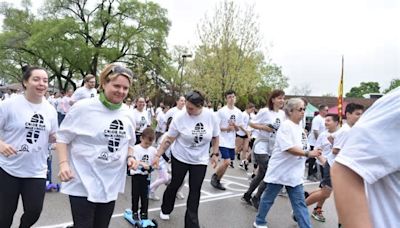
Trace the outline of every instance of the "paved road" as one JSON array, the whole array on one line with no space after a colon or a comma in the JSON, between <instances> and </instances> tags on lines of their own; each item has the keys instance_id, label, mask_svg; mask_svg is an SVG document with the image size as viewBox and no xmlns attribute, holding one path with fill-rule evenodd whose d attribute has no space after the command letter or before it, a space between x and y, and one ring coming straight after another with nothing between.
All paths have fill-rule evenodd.
<instances>
[{"instance_id":1,"label":"paved road","mask_svg":"<svg viewBox=\"0 0 400 228\"><path fill-rule=\"evenodd\" d=\"M223 180L223 184L227 187L226 191L216 190L210 186L210 178L213 172L212 168L208 167L207 174L202 189L201 203L199 210L199 218L201 223L201 227L208 228L251 228L257 211L251 206L242 203L240 199L249 184L245 171L236 168L229 168L226 175ZM46 193L44 208L40 218L34 227L47 228L53 228L64 227L72 223L72 219L68 199L65 195L58 193ZM293 222L290 216L291 206L287 197L278 197L268 216L269 228L294 228L298 225ZM155 218L159 223L159 227L164 228L176 228L183 227L186 199L182 200L176 200L176 204L169 221L163 221L159 219L160 201L150 201L149 208L149 218ZM125 228L132 227L123 217L123 212L126 208L130 208L130 181L127 181L125 193L120 195L117 201L110 227L113 228ZM332 197L327 202L324 209L327 222L322 223L312 220L313 226L319 228L337 227L337 221L335 208L334 208ZM13 227L18 227L19 221L22 211L21 202L15 216ZM305 190L311 190L317 187L318 183L305 183ZM161 196L166 186L161 186L156 195ZM183 190L186 195L188 191L187 185Z\"/></svg>"}]
</instances>

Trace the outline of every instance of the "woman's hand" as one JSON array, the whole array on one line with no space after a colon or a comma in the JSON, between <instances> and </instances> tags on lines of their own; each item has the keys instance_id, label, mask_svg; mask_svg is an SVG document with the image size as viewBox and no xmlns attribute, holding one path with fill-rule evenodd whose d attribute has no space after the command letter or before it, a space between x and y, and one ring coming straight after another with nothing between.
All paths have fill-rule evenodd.
<instances>
[{"instance_id":1,"label":"woman's hand","mask_svg":"<svg viewBox=\"0 0 400 228\"><path fill-rule=\"evenodd\" d=\"M159 160L160 158L157 154L156 157L155 155L152 163L152 167L157 168L159 167Z\"/></svg>"},{"instance_id":2,"label":"woman's hand","mask_svg":"<svg viewBox=\"0 0 400 228\"><path fill-rule=\"evenodd\" d=\"M316 149L314 150L309 152L308 157L313 158L320 156L322 154L322 150L320 149Z\"/></svg>"},{"instance_id":3,"label":"woman's hand","mask_svg":"<svg viewBox=\"0 0 400 228\"><path fill-rule=\"evenodd\" d=\"M0 144L0 153L7 157L12 156L10 155L15 155L17 152L12 146L1 141Z\"/></svg>"},{"instance_id":4,"label":"woman's hand","mask_svg":"<svg viewBox=\"0 0 400 228\"><path fill-rule=\"evenodd\" d=\"M211 164L213 169L215 169L217 167L218 163L218 156L217 156L213 154L211 158Z\"/></svg>"},{"instance_id":5,"label":"woman's hand","mask_svg":"<svg viewBox=\"0 0 400 228\"><path fill-rule=\"evenodd\" d=\"M63 161L59 163L59 167L60 171L59 170L58 176L62 182L67 182L74 178L68 162L69 161Z\"/></svg>"}]
</instances>

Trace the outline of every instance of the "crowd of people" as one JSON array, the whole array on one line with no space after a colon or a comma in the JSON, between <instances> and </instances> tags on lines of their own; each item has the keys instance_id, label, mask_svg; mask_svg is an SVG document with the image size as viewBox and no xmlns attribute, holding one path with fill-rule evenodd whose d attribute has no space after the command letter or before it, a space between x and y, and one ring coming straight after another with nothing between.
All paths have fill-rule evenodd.
<instances>
[{"instance_id":1,"label":"crowd of people","mask_svg":"<svg viewBox=\"0 0 400 228\"><path fill-rule=\"evenodd\" d=\"M256 228L267 228L266 218L278 194L286 193L292 207L292 218L302 228L311 227L311 218L321 222L326 220L323 213L324 202L334 193L339 222L338 226L351 227L400 227L400 208L394 202L400 202L400 163L396 153L400 122L399 107L400 89L396 89L379 100L363 114L365 107L359 104L349 103L345 108L345 123L341 125L338 114L328 113L328 105L320 104L318 115L313 118L310 130L305 128L305 114L307 101L302 98L286 98L283 90L273 90L266 99L266 106L257 110L250 102L243 111L235 106L237 97L234 90L225 91L225 105L214 110L212 105L201 91L193 90L178 98L172 108L162 102L155 111L149 98L141 97L134 98L127 96L135 75L130 70L118 64L109 64L100 72L97 90L95 76L90 74L84 78L84 87L48 96L48 75L45 69L37 67L25 67L22 82L24 93L6 98L0 105L0 221L0 227L11 227L20 195L24 206L24 212L20 220L20 227L30 227L40 218L44 200L47 168L48 145L55 143L58 155L59 177L62 182L61 192L69 197L74 228L108 227L113 213L118 194L124 191L127 173L131 176L132 216L134 220L148 219L148 200L162 200L160 215L161 220L169 220L174 208L176 198L184 198L181 189L188 173L189 192L187 198L184 227L191 228L201 227L198 214L201 191L208 165L214 168L210 183L213 188L222 191L226 189L221 181L229 167L235 168L233 161L239 159L239 167L252 175L248 189L241 198L244 203L255 207L257 212L252 225ZM312 181L320 181L319 187L310 192L304 190L303 185L306 178ZM161 198L155 192L163 184L168 184ZM157 170L157 177L149 181L149 173ZM307 207L315 205L310 215ZM303 177L308 167L308 177Z\"/></svg>"}]
</instances>

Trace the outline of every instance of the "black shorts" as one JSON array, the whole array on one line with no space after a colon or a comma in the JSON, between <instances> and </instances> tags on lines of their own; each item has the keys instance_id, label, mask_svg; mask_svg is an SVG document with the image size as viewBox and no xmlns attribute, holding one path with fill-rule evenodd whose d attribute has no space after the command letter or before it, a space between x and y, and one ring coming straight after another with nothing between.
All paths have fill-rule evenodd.
<instances>
[{"instance_id":1,"label":"black shorts","mask_svg":"<svg viewBox=\"0 0 400 228\"><path fill-rule=\"evenodd\" d=\"M332 186L330 174L330 166L328 162L327 161L323 167L323 174L322 179L320 183L320 186L321 188L324 187L332 188Z\"/></svg>"},{"instance_id":2,"label":"black shorts","mask_svg":"<svg viewBox=\"0 0 400 228\"><path fill-rule=\"evenodd\" d=\"M236 133L236 137L238 137L244 139L248 138L247 134L243 135L245 136L241 136L237 134Z\"/></svg>"}]
</instances>

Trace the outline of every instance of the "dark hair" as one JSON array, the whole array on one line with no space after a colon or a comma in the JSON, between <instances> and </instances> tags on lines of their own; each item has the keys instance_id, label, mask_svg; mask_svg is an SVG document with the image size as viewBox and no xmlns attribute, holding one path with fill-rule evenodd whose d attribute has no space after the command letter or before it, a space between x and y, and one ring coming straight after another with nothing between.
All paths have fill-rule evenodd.
<instances>
[{"instance_id":1,"label":"dark hair","mask_svg":"<svg viewBox=\"0 0 400 228\"><path fill-rule=\"evenodd\" d=\"M320 104L318 107L319 112L320 111L326 108L327 106L328 108L328 106L324 104Z\"/></svg>"},{"instance_id":2,"label":"dark hair","mask_svg":"<svg viewBox=\"0 0 400 228\"><path fill-rule=\"evenodd\" d=\"M185 99L197 107L199 107L197 108L203 107L205 99L203 94L199 91L198 90L194 90L186 94Z\"/></svg>"},{"instance_id":3,"label":"dark hair","mask_svg":"<svg viewBox=\"0 0 400 228\"><path fill-rule=\"evenodd\" d=\"M336 114L328 113L325 117L325 118L328 117L332 117L332 120L336 122L340 121L339 120L339 116Z\"/></svg>"},{"instance_id":4,"label":"dark hair","mask_svg":"<svg viewBox=\"0 0 400 228\"><path fill-rule=\"evenodd\" d=\"M149 141L153 141L155 138L155 133L153 129L150 127L148 127L144 129L141 136L144 140L144 138L151 140Z\"/></svg>"},{"instance_id":5,"label":"dark hair","mask_svg":"<svg viewBox=\"0 0 400 228\"><path fill-rule=\"evenodd\" d=\"M230 89L231 90L227 90L224 95L225 97L225 98L229 95L233 94L236 95L236 92L234 90Z\"/></svg>"},{"instance_id":6,"label":"dark hair","mask_svg":"<svg viewBox=\"0 0 400 228\"><path fill-rule=\"evenodd\" d=\"M273 90L270 95L268 99L268 108L269 110L273 110L273 103L272 99L273 99L280 96L284 96L285 94L286 93L282 90Z\"/></svg>"},{"instance_id":7,"label":"dark hair","mask_svg":"<svg viewBox=\"0 0 400 228\"><path fill-rule=\"evenodd\" d=\"M349 103L349 105L348 103L345 109L345 113L350 113L351 115L354 111L359 110L364 110L364 106L360 104L353 103Z\"/></svg>"},{"instance_id":8,"label":"dark hair","mask_svg":"<svg viewBox=\"0 0 400 228\"><path fill-rule=\"evenodd\" d=\"M23 66L21 70L22 70L23 74L22 82L21 83L23 88L26 89L26 88L23 82L27 82L32 75L32 72L35 70L42 70L46 72L47 73L45 69L41 67L32 66L32 67L28 65L24 65L26 66Z\"/></svg>"},{"instance_id":9,"label":"dark hair","mask_svg":"<svg viewBox=\"0 0 400 228\"><path fill-rule=\"evenodd\" d=\"M173 118L171 117L169 117L166 123L166 133L168 131Z\"/></svg>"},{"instance_id":10,"label":"dark hair","mask_svg":"<svg viewBox=\"0 0 400 228\"><path fill-rule=\"evenodd\" d=\"M246 109L255 108L255 105L252 103L248 103L246 107Z\"/></svg>"}]
</instances>

